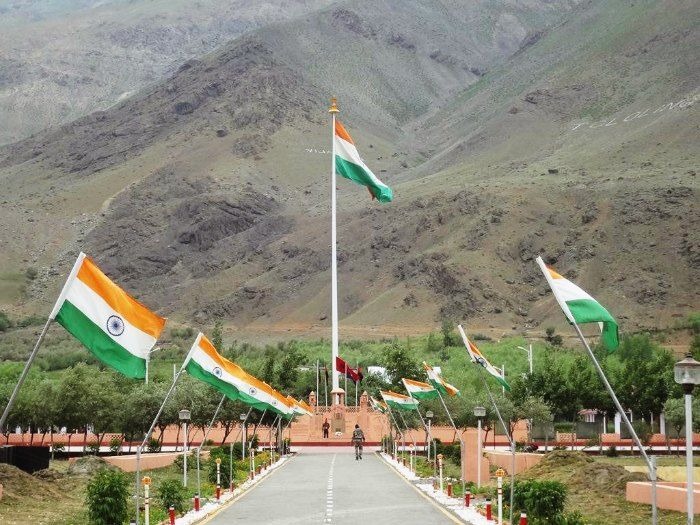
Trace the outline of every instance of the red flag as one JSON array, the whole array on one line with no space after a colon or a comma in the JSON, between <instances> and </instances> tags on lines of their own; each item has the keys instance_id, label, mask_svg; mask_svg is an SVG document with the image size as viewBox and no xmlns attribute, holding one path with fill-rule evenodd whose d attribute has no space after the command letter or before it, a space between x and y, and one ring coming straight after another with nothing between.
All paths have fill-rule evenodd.
<instances>
[{"instance_id":1,"label":"red flag","mask_svg":"<svg viewBox=\"0 0 700 525\"><path fill-rule=\"evenodd\" d=\"M351 367L341 358L337 355L335 366L337 371L343 373L347 378L356 383L362 380L363 376L358 368L357 370Z\"/></svg>"}]
</instances>

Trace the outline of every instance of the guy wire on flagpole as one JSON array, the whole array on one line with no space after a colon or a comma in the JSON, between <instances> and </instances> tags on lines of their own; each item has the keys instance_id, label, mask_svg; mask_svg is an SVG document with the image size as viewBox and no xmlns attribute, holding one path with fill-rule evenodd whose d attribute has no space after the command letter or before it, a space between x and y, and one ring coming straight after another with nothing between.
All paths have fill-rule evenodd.
<instances>
[{"instance_id":1,"label":"guy wire on flagpole","mask_svg":"<svg viewBox=\"0 0 700 525\"><path fill-rule=\"evenodd\" d=\"M459 432L452 417L440 392L438 389L436 389L439 397L451 423L459 440L460 444L460 458L464 458L464 444L462 436ZM462 477L462 488L464 494L464 487L465 483L464 476L460 476Z\"/></svg>"},{"instance_id":2,"label":"guy wire on flagpole","mask_svg":"<svg viewBox=\"0 0 700 525\"><path fill-rule=\"evenodd\" d=\"M41 332L37 341L29 357L10 397L0 419L0 432L5 430L4 426L8 416L18 394L18 393L26 378L29 370L37 354L41 344L53 319L49 317Z\"/></svg>"},{"instance_id":3,"label":"guy wire on flagpole","mask_svg":"<svg viewBox=\"0 0 700 525\"><path fill-rule=\"evenodd\" d=\"M492 395L489 387L483 375L483 366L479 365L479 375L481 378L490 400L493 405L502 426L510 443L512 460L511 463L511 473L510 496L510 515L509 520L512 524L513 514L514 483L515 469L515 444L509 428L506 425L503 419ZM494 438L495 436L495 428L494 430ZM478 461L482 461L480 457Z\"/></svg>"},{"instance_id":4,"label":"guy wire on flagpole","mask_svg":"<svg viewBox=\"0 0 700 525\"><path fill-rule=\"evenodd\" d=\"M601 367L579 327L577 323L572 323L582 343L587 350L602 381L605 387L612 399L617 410L620 414L634 441L645 461L649 470L649 476L651 481L652 524L657 525L658 520L657 509L656 493L657 475L655 466L646 453L637 435L619 401L605 375Z\"/></svg>"},{"instance_id":5,"label":"guy wire on flagpole","mask_svg":"<svg viewBox=\"0 0 700 525\"><path fill-rule=\"evenodd\" d=\"M178 381L188 362L189 361L192 350L190 350L172 383L153 421L142 442L137 448L136 453L136 481L135 488L136 516L136 525L139 525L140 518L139 515L140 491L140 459L141 451L149 438L170 396L174 390ZM196 339L193 347L198 343L201 336L201 332Z\"/></svg>"},{"instance_id":6,"label":"guy wire on flagpole","mask_svg":"<svg viewBox=\"0 0 700 525\"><path fill-rule=\"evenodd\" d=\"M277 423L277 421L280 416L278 413L274 419L269 429L269 443L270 451L272 451L272 438L275 427Z\"/></svg>"},{"instance_id":7,"label":"guy wire on flagpole","mask_svg":"<svg viewBox=\"0 0 700 525\"><path fill-rule=\"evenodd\" d=\"M338 329L337 268L336 223L336 180L335 141L335 130L336 114L340 112L338 110L335 97L331 99L331 105L328 111L332 117L331 141L332 147L331 157L332 161L331 181L331 281L332 295L331 299L332 315L332 395L339 387L339 381L335 366L336 359L338 355ZM334 394L333 405L337 404L338 398L337 394Z\"/></svg>"},{"instance_id":8,"label":"guy wire on flagpole","mask_svg":"<svg viewBox=\"0 0 700 525\"><path fill-rule=\"evenodd\" d=\"M248 443L248 449L252 451L252 445L257 429L257 428L263 421L265 415L267 411L267 408L265 408L262 413L258 421L255 425L253 433L251 436L250 440Z\"/></svg>"},{"instance_id":9,"label":"guy wire on flagpole","mask_svg":"<svg viewBox=\"0 0 700 525\"><path fill-rule=\"evenodd\" d=\"M210 422L196 451L197 455L197 494L201 496L200 471L200 458L201 450L205 443L207 439L209 433L224 402L226 398L226 395L223 395L221 400L218 405Z\"/></svg>"},{"instance_id":10,"label":"guy wire on flagpole","mask_svg":"<svg viewBox=\"0 0 700 525\"><path fill-rule=\"evenodd\" d=\"M412 395L410 391L411 390L406 389L409 394L409 396L412 400L416 401L415 407L421 421L426 431L426 435L430 434L429 433L429 430L422 416L418 407L418 402ZM414 444L415 446L415 442L414 440ZM405 383L404 386L405 388Z\"/></svg>"},{"instance_id":11,"label":"guy wire on flagpole","mask_svg":"<svg viewBox=\"0 0 700 525\"><path fill-rule=\"evenodd\" d=\"M387 409L396 427L397 431L402 437L402 438L405 443L405 437L403 432L398 424L397 420L396 419L393 414L391 407L390 408L387 402Z\"/></svg>"},{"instance_id":12,"label":"guy wire on flagpole","mask_svg":"<svg viewBox=\"0 0 700 525\"><path fill-rule=\"evenodd\" d=\"M403 423L406 428L407 433L409 429L409 428L402 414L400 408L397 413L398 413ZM415 448L415 439L412 432L411 432L410 436ZM403 452L405 452L405 433L403 436Z\"/></svg>"}]
</instances>

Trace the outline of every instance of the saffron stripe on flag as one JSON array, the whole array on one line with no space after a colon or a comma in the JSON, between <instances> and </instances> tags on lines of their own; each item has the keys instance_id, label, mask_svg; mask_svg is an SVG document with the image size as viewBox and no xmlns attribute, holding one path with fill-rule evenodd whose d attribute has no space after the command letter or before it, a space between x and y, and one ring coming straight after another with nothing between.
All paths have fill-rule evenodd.
<instances>
[{"instance_id":1,"label":"saffron stripe on flag","mask_svg":"<svg viewBox=\"0 0 700 525\"><path fill-rule=\"evenodd\" d=\"M148 334L157 339L163 328L166 320L156 315L143 305L133 298L113 282L101 271L89 257L85 257L76 277L99 296L114 310L121 316L143 332Z\"/></svg>"}]
</instances>

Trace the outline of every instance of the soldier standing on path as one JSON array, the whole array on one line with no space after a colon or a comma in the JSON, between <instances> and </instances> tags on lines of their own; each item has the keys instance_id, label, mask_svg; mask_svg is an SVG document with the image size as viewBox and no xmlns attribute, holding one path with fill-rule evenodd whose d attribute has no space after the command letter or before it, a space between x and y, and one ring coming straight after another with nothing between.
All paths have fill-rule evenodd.
<instances>
[{"instance_id":1,"label":"soldier standing on path","mask_svg":"<svg viewBox=\"0 0 700 525\"><path fill-rule=\"evenodd\" d=\"M360 429L359 424L356 424L352 436L352 441L354 445L355 449L356 460L362 460L362 455L363 443L365 439L364 432Z\"/></svg>"}]
</instances>

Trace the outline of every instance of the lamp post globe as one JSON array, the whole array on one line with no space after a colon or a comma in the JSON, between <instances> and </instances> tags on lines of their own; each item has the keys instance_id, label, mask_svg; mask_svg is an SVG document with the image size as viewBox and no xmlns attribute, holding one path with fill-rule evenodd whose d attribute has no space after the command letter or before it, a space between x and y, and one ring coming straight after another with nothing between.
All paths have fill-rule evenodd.
<instances>
[{"instance_id":1,"label":"lamp post globe","mask_svg":"<svg viewBox=\"0 0 700 525\"><path fill-rule=\"evenodd\" d=\"M687 524L692 525L694 517L694 501L693 458L692 399L692 395L695 385L700 384L700 362L696 361L689 353L685 358L674 365L674 380L683 387L685 397L686 455L686 460L687 478L686 482L687 498Z\"/></svg>"}]
</instances>

